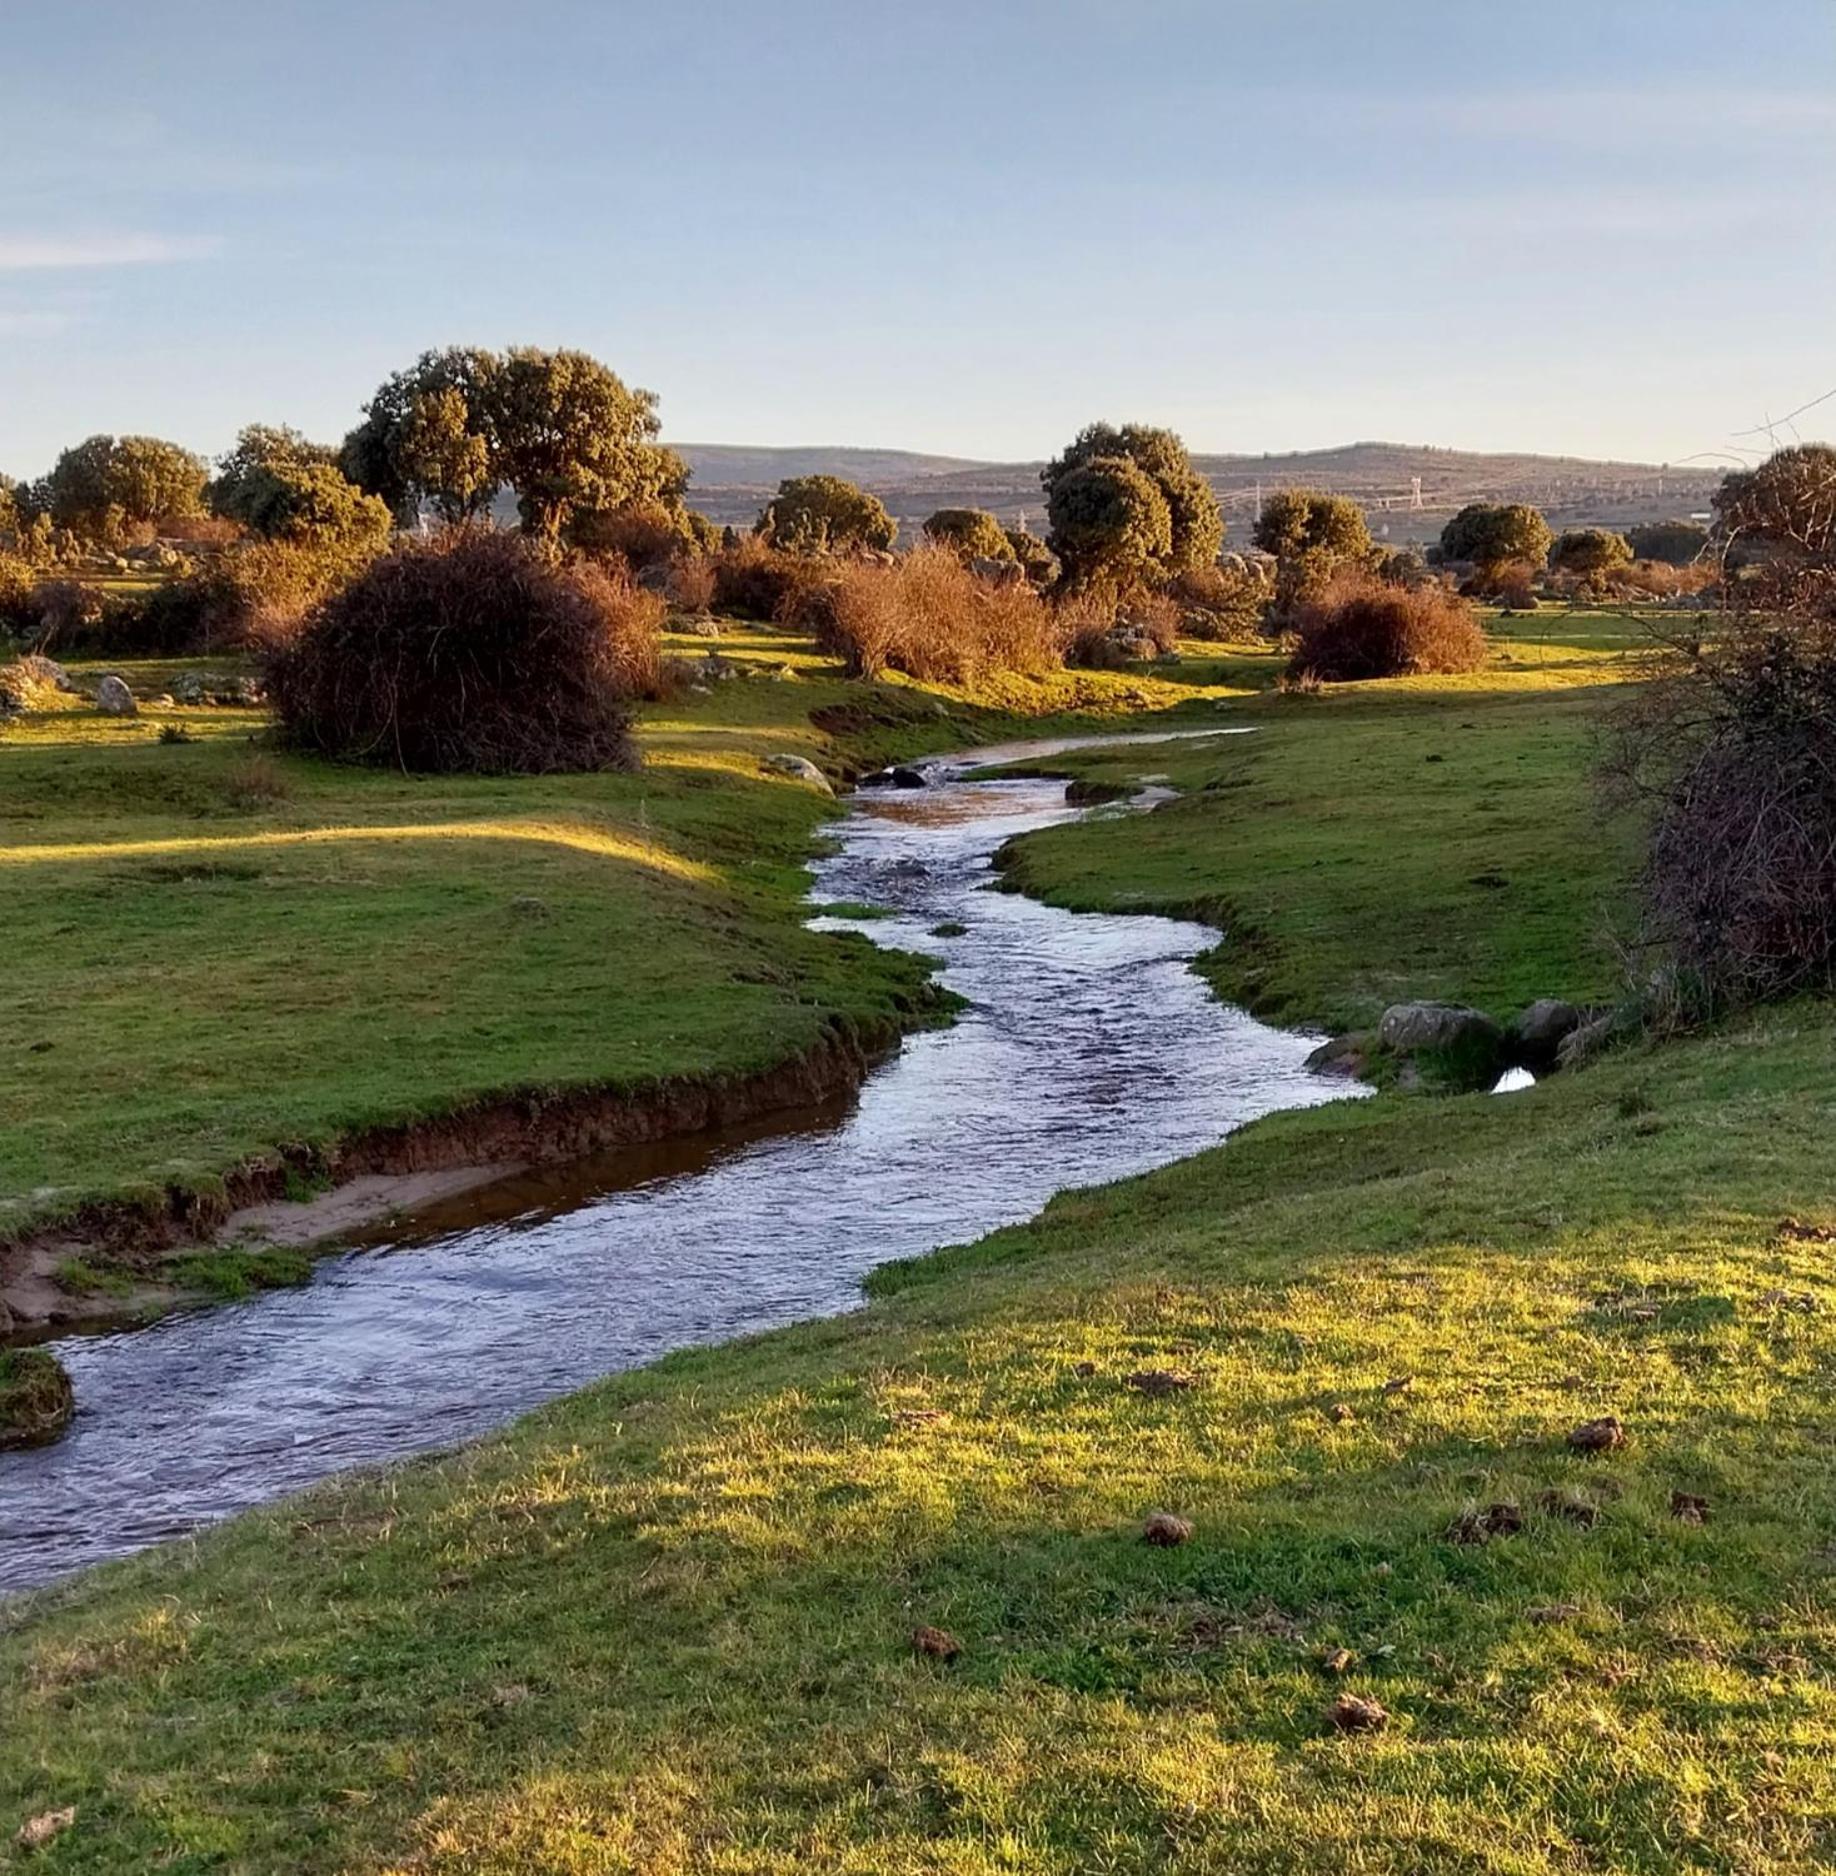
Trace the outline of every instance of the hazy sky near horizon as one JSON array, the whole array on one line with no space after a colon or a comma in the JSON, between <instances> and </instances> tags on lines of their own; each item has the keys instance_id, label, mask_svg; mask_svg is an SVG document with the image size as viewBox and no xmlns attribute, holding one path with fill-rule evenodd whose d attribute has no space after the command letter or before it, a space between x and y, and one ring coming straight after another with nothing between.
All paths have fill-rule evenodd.
<instances>
[{"instance_id":1,"label":"hazy sky near horizon","mask_svg":"<svg viewBox=\"0 0 1836 1876\"><path fill-rule=\"evenodd\" d=\"M1836 0L1546 0L1534 7L1451 0L1054 0L780 0L775 6L425 0L0 0L0 101L8 184L0 200L0 468L27 475L94 430L155 432L215 454L245 420L284 421L335 439L385 373L439 343L578 345L660 395L666 436L699 442L859 443L1005 458L1044 456L1091 417L1171 423L1195 449L1274 451L1369 439L1677 460L1753 441L1738 434L1836 386ZM1804 435L1836 432L1836 399L1802 421Z\"/></svg>"}]
</instances>

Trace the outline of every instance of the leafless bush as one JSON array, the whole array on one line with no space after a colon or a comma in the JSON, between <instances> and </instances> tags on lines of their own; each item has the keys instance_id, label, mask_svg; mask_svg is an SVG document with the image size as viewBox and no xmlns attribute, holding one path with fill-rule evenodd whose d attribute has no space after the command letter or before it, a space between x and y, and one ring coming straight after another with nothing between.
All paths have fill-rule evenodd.
<instances>
[{"instance_id":1,"label":"leafless bush","mask_svg":"<svg viewBox=\"0 0 1836 1876\"><path fill-rule=\"evenodd\" d=\"M1122 661L1110 649L1117 622L1117 607L1113 595L1090 586L1067 593L1056 603L1055 614L1058 636L1065 660L1076 667L1101 668Z\"/></svg>"},{"instance_id":2,"label":"leafless bush","mask_svg":"<svg viewBox=\"0 0 1836 1876\"><path fill-rule=\"evenodd\" d=\"M1489 645L1470 605L1437 586L1398 588L1361 571L1335 577L1298 608L1298 638L1289 669L1297 676L1309 673L1324 681L1351 681L1407 675L1465 672L1482 666Z\"/></svg>"},{"instance_id":3,"label":"leafless bush","mask_svg":"<svg viewBox=\"0 0 1836 1876\"><path fill-rule=\"evenodd\" d=\"M388 762L408 770L540 773L635 767L630 703L660 679L656 639L663 603L602 569L557 564L519 536L466 530L432 543L400 544L315 609L298 632L268 657L270 691L285 731L294 744L345 759Z\"/></svg>"},{"instance_id":4,"label":"leafless bush","mask_svg":"<svg viewBox=\"0 0 1836 1876\"><path fill-rule=\"evenodd\" d=\"M844 565L833 591L833 616L824 633L825 646L844 657L852 674L871 676L892 668L924 680L966 684L991 671L1041 672L1062 663L1061 639L1053 614L1038 594L1025 584L997 584L977 579L947 547L919 547L891 567L859 562Z\"/></svg>"},{"instance_id":5,"label":"leafless bush","mask_svg":"<svg viewBox=\"0 0 1836 1876\"><path fill-rule=\"evenodd\" d=\"M785 595L797 578L798 557L771 547L757 537L748 534L710 558L714 573L713 610L723 614L764 621L777 620Z\"/></svg>"},{"instance_id":6,"label":"leafless bush","mask_svg":"<svg viewBox=\"0 0 1836 1876\"><path fill-rule=\"evenodd\" d=\"M1660 636L1660 676L1632 689L1613 717L1606 770L1614 789L1644 805L1651 832L1642 873L1642 949L1669 960L1706 1006L1749 1001L1836 984L1836 618L1826 611L1796 614L1768 612L1719 614L1705 636L1679 631Z\"/></svg>"},{"instance_id":7,"label":"leafless bush","mask_svg":"<svg viewBox=\"0 0 1836 1876\"><path fill-rule=\"evenodd\" d=\"M674 562L670 567L666 596L672 606L685 613L702 614L711 610L717 590L716 568L705 555Z\"/></svg>"}]
</instances>

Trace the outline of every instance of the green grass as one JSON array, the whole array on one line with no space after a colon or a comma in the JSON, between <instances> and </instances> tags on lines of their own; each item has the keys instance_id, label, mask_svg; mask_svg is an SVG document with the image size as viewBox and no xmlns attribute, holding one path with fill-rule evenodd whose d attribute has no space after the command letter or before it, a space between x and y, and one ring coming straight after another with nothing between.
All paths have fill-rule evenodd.
<instances>
[{"instance_id":1,"label":"green grass","mask_svg":"<svg viewBox=\"0 0 1836 1876\"><path fill-rule=\"evenodd\" d=\"M1836 1861L1836 1506L1828 1487L1836 1301L1825 1228L1836 1183L1829 1007L1803 1003L1662 1049L1639 1047L1511 1098L1383 1096L1264 1120L1221 1148L1139 1180L1059 1197L1034 1223L877 1273L865 1310L615 1376L467 1450L344 1481L0 1611L0 1825L71 1806L76 1818L31 1868L484 1876L820 1870L880 1876L1101 1872L1367 1876L1789 1876ZM1482 831L1521 869L1564 855L1602 885L1614 870L1591 849L1534 846L1542 821L1583 825L1582 733L1605 647L1554 620L1540 668L1507 644L1487 682L1253 706L1266 738L1221 756L1154 753L1153 770L1251 761L1260 806L1238 832L1279 863L1283 820L1312 860L1270 902L1271 951L1295 1006L1360 1008L1378 989L1346 924L1363 892L1367 944L1447 990L1503 1002L1589 954L1495 888L1458 932L1410 917L1392 874L1457 910ZM1428 740L1461 752L1440 826L1408 849L1395 816ZM1341 1738L1323 1716L1341 1689L1382 1703L1383 1731ZM1172 858L1110 849L1105 864L1177 899ZM1565 1436L1602 1413L1625 1421L1624 1451L1583 1459ZM1166 1550L1139 1541L1153 1510L1191 1520L1191 1542ZM1217 833L1187 844L1188 865L1245 870ZM913 1653L919 1623L961 1639L953 1664ZM1460 1541L1497 1504L1519 1508L1516 1534ZM1484 713L1486 760L1440 709ZM1326 812L1331 749L1342 748L1342 816ZM1191 1383L1156 1395L1128 1383L1148 1371Z\"/></svg>"},{"instance_id":2,"label":"green grass","mask_svg":"<svg viewBox=\"0 0 1836 1876\"><path fill-rule=\"evenodd\" d=\"M1276 1017L1348 1030L1368 1025L1387 1003L1417 996L1471 1001L1506 1017L1542 995L1585 1001L1612 994L1619 971L1610 936L1623 915L1632 830L1604 820L1586 783L1602 700L1633 643L1624 624L1602 615L1563 614L1500 622L1493 663L1475 677L1333 687L1318 695L1261 694L1232 716L1254 735L1119 754L1068 755L1051 766L1099 788L1156 777L1172 781L1183 797L1145 818L1097 819L1030 834L1009 850L1009 882L1051 902L1083 910L1158 910L1216 922L1227 937L1202 968L1224 996Z\"/></svg>"},{"instance_id":3,"label":"green grass","mask_svg":"<svg viewBox=\"0 0 1836 1876\"><path fill-rule=\"evenodd\" d=\"M1143 1180L1059 1199L1036 1224L880 1277L868 1312L670 1361L594 1388L462 1454L331 1487L16 1609L0 1650L0 1820L74 1804L78 1822L36 1866L58 1870L560 1872L729 1870L1366 1872L1803 1871L1835 1856L1836 1511L1828 1492L1828 1376L1836 1341L1827 1247L1778 1237L1782 1214L1818 1215L1836 1178L1823 1011L1792 1010L1653 1058L1629 1057L1514 1099L1378 1100L1266 1121L1220 1150ZM1380 1700L1392 1720L1375 1738L1331 1738L1320 1716L1340 1685ZM1523 1507L1522 1534L1464 1546L1447 1535L1465 1510L1501 1500ZM1568 1429L1604 1411L1624 1417L1628 1449L1592 1462L1566 1450ZM1194 1521L1190 1545L1153 1551L1137 1535L1157 1507ZM953 1667L913 1657L906 1638L921 1621L963 1640ZM1146 1368L1190 1374L1192 1390L1154 1399L1125 1385ZM1671 1516L1675 1491L1709 1500L1704 1527ZM1339 1646L1356 1656L1341 1682L1320 1665ZM1538 1505L1595 1507L1591 1529Z\"/></svg>"},{"instance_id":4,"label":"green grass","mask_svg":"<svg viewBox=\"0 0 1836 1876\"><path fill-rule=\"evenodd\" d=\"M116 723L77 703L0 728L0 889L6 908L9 1021L0 1044L0 1239L96 1198L204 1182L265 1149L428 1116L504 1092L589 1085L636 1086L662 1075L743 1073L779 1063L818 1041L835 1018L877 1023L918 1009L926 967L852 936L804 931L807 857L834 804L806 786L764 773L759 757L779 749L864 767L914 750L1024 733L1036 712L1042 733L1189 703L1185 689L1113 676L1007 682L980 697L844 683L804 640L742 627L721 640L720 656L758 672L649 715L642 775L541 778L420 778L335 767L257 747L265 721L252 711L155 708ZM116 665L146 699L162 693L183 662ZM827 707L845 720L826 734L809 717ZM197 740L161 742L173 725Z\"/></svg>"}]
</instances>

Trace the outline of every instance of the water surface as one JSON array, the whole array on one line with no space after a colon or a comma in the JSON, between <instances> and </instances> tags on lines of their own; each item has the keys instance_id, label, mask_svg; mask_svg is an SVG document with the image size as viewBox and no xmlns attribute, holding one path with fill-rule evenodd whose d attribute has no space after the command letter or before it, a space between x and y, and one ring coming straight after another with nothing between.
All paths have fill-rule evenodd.
<instances>
[{"instance_id":1,"label":"water surface","mask_svg":"<svg viewBox=\"0 0 1836 1876\"><path fill-rule=\"evenodd\" d=\"M739 1130L520 1177L427 1213L411 1228L320 1262L306 1287L169 1318L142 1330L55 1343L74 1380L80 1410L66 1439L38 1452L0 1456L0 1590L16 1590L177 1535L338 1471L464 1440L579 1385L677 1349L858 1305L860 1278L880 1262L959 1242L1031 1215L1056 1191L1147 1170L1218 1142L1236 1126L1267 1111L1344 1097L1347 1084L1304 1069L1311 1039L1271 1029L1212 999L1187 963L1217 939L1206 927L1155 918L1068 914L995 889L990 856L1012 834L1071 818L1062 783L1036 780L964 782L942 767L937 787L861 795L839 830L840 850L818 866L816 900L884 905L894 916L858 927L877 941L941 956L943 982L970 1001L954 1028L916 1037L850 1101ZM968 928L962 936L930 935L948 921Z\"/></svg>"}]
</instances>

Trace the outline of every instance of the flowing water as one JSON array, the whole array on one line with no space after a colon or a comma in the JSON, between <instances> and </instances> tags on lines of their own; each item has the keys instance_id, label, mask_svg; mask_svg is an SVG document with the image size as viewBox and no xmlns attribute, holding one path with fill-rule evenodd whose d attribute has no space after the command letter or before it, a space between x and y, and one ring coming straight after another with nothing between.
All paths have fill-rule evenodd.
<instances>
[{"instance_id":1,"label":"flowing water","mask_svg":"<svg viewBox=\"0 0 1836 1876\"><path fill-rule=\"evenodd\" d=\"M815 882L818 901L878 904L893 915L858 927L879 942L940 955L943 982L970 1001L954 1028L913 1038L851 1101L731 1132L505 1181L320 1263L306 1287L164 1319L148 1329L59 1342L80 1406L69 1434L54 1447L0 1457L0 1591L17 1590L175 1536L333 1473L464 1440L566 1391L669 1351L855 1306L870 1268L1029 1217L1055 1191L1143 1171L1211 1145L1255 1115L1347 1095L1347 1084L1304 1069L1310 1043L1213 1001L1187 963L1216 940L1208 928L1158 918L1068 914L994 889L991 855L1011 835L1075 817L1060 782L961 780L961 769L936 764L930 789L860 794Z\"/></svg>"}]
</instances>

